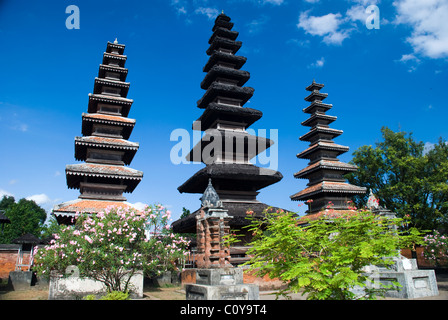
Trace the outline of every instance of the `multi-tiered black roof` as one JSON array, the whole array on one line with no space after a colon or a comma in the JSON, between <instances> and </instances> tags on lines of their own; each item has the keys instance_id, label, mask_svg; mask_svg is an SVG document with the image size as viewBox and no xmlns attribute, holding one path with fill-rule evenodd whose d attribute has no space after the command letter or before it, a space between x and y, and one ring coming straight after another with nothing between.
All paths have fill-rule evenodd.
<instances>
[{"instance_id":1,"label":"multi-tiered black roof","mask_svg":"<svg viewBox=\"0 0 448 320\"><path fill-rule=\"evenodd\" d=\"M326 208L330 201L332 204L330 207L334 210L347 210L349 207L348 202L353 195L366 193L366 188L352 185L347 183L344 174L358 170L356 166L339 161L337 157L342 154L348 151L348 147L334 143L333 139L341 135L344 131L330 128L329 125L336 120L335 116L326 115L326 112L332 108L331 104L324 103L323 101L328 95L319 91L325 86L314 81L305 90L312 92L304 99L311 104L302 110L304 113L311 114L309 118L302 122L302 125L310 127L309 131L300 137L300 141L306 141L310 143L308 148L297 155L298 158L309 160L308 166L302 170L294 174L294 178L308 179L307 188L291 196L291 199L297 201L307 201L309 206L307 214L315 214Z\"/></svg>"},{"instance_id":2,"label":"multi-tiered black roof","mask_svg":"<svg viewBox=\"0 0 448 320\"><path fill-rule=\"evenodd\" d=\"M244 106L254 93L254 89L245 85L250 78L250 73L241 69L246 61L245 57L236 55L242 44L237 38L239 32L232 30L234 24L228 16L222 13L216 19L212 29L213 33L209 40L210 45L206 52L209 58L203 69L206 74L201 84L201 88L207 91L197 103L197 107L205 110L193 125L193 129L205 131L204 137L191 151L187 156L187 160L207 164L177 189L182 193L203 193L207 186L210 178L225 208L234 219L230 222L230 226L245 222L244 218L246 211L250 209L257 213L267 207L256 199L259 190L281 180L282 176L280 172L269 169L258 167L248 162L273 144L272 140L248 134L246 129L262 117L262 112L258 110ZM176 232L192 232L195 228L195 212L189 217L174 222L173 227ZM233 142L232 149L228 146ZM217 141L221 141L218 147Z\"/></svg>"},{"instance_id":3,"label":"multi-tiered black roof","mask_svg":"<svg viewBox=\"0 0 448 320\"><path fill-rule=\"evenodd\" d=\"M125 81L129 70L124 66L127 58L124 54L125 45L108 42L106 51L103 55L103 61L99 68L98 77L95 77L93 94L89 94L88 113L82 113L82 137L75 137L75 159L84 162L79 164L66 165L66 172L67 184L69 188L79 189L81 194L78 199L60 204L54 207L53 212L60 223L69 223L76 212L98 212L110 206L130 206L123 194L132 192L143 178L143 172L124 166L130 164L139 147L138 143L128 141L136 121L127 117L133 100L127 98L130 83Z\"/></svg>"}]
</instances>

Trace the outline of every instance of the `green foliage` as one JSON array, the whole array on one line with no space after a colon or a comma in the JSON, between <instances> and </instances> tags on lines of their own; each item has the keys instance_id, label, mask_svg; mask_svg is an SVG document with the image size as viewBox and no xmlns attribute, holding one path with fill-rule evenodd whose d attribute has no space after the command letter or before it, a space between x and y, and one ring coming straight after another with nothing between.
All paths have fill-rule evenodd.
<instances>
[{"instance_id":1,"label":"green foliage","mask_svg":"<svg viewBox=\"0 0 448 320\"><path fill-rule=\"evenodd\" d=\"M266 210L264 219L248 216L250 223L248 227L253 236L251 247L247 253L252 258L248 264L259 276L269 275L270 278L278 278L287 283L287 291L308 293L308 299L337 300L364 299L375 299L378 295L382 295L388 287L380 285L370 285L368 275L364 272L366 267L372 265L388 265L392 263L392 257L398 255L399 238L393 226L398 221L380 217L370 212L357 212L342 214L333 214L331 211L320 218L303 224L294 213L281 212L270 212ZM355 295L353 289L360 287L364 289L364 295Z\"/></svg>"},{"instance_id":2,"label":"green foliage","mask_svg":"<svg viewBox=\"0 0 448 320\"><path fill-rule=\"evenodd\" d=\"M123 209L119 207L112 207L97 214L87 214L78 216L75 227L69 226L62 228L50 245L38 250L35 255L35 270L40 275L49 275L52 270L64 275L69 267L75 266L81 277L87 277L104 283L108 292L117 291L127 292L129 288L129 280L137 271L144 270L148 275L176 268L176 263L185 253L186 242L170 233L166 224L169 218L169 211L159 204L153 207L148 207L142 212L131 209ZM145 237L145 229L151 237Z\"/></svg>"},{"instance_id":3,"label":"green foliage","mask_svg":"<svg viewBox=\"0 0 448 320\"><path fill-rule=\"evenodd\" d=\"M54 216L50 216L45 223L42 228L41 237L41 239L44 239L52 237L53 234L58 234L63 226L59 224Z\"/></svg>"},{"instance_id":4,"label":"green foliage","mask_svg":"<svg viewBox=\"0 0 448 320\"><path fill-rule=\"evenodd\" d=\"M100 300L129 300L129 293L127 292L113 291L109 293L101 298Z\"/></svg>"},{"instance_id":5,"label":"green foliage","mask_svg":"<svg viewBox=\"0 0 448 320\"><path fill-rule=\"evenodd\" d=\"M31 233L37 237L39 237L47 215L45 210L39 206L32 200L20 199L16 204L14 197L4 196L0 202L0 210L4 210L6 216L10 219L11 223L9 224L5 224L3 234L0 234L0 243L11 243L12 240L21 236L27 233Z\"/></svg>"},{"instance_id":6,"label":"green foliage","mask_svg":"<svg viewBox=\"0 0 448 320\"><path fill-rule=\"evenodd\" d=\"M112 291L101 297L99 300L130 300L128 292L114 291ZM83 297L83 300L97 300L96 296L94 294L90 294Z\"/></svg>"},{"instance_id":7,"label":"green foliage","mask_svg":"<svg viewBox=\"0 0 448 320\"><path fill-rule=\"evenodd\" d=\"M430 152L424 153L424 143L415 141L411 134L404 132L394 132L386 127L381 129L383 140L374 146L362 146L353 153L352 163L358 166L358 171L348 174L347 178L350 183L370 189L379 199L381 205L396 213L399 218L409 215L413 226L424 229L448 228L448 144L441 139ZM367 201L367 195L353 197L357 207L364 207Z\"/></svg>"}]
</instances>

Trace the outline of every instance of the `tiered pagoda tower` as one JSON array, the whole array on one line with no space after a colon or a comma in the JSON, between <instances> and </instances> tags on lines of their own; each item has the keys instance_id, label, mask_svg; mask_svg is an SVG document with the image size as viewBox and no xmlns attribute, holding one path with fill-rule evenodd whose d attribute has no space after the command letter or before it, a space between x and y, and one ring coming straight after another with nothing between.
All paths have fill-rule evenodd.
<instances>
[{"instance_id":1,"label":"tiered pagoda tower","mask_svg":"<svg viewBox=\"0 0 448 320\"><path fill-rule=\"evenodd\" d=\"M212 29L213 33L209 40L210 45L206 52L209 58L203 69L206 74L201 84L201 88L207 91L197 103L197 107L205 111L193 125L194 130L206 131L204 137L191 151L187 156L187 160L195 162L202 162L207 165L195 174L177 189L182 193L203 193L207 186L210 178L218 195L229 215L233 217L229 224L231 228L242 226L247 222L245 218L247 210L251 209L257 215L269 206L262 203L256 199L259 190L281 180L282 176L280 172L269 169L258 167L250 163L251 159L268 148L273 144L272 140L251 135L245 130L262 117L262 111L243 106L251 98L254 92L253 88L244 86L250 77L250 73L241 69L247 59L236 54L241 47L242 42L235 40L240 34L232 29L234 24L228 16L222 13L216 19ZM197 210L188 217L176 221L172 224L174 232L195 232Z\"/></svg>"},{"instance_id":2,"label":"tiered pagoda tower","mask_svg":"<svg viewBox=\"0 0 448 320\"><path fill-rule=\"evenodd\" d=\"M307 188L289 197L295 201L307 201L308 205L307 215L315 214L325 209L331 201L333 210L348 210L349 205L347 203L353 195L366 193L366 188L352 185L347 183L344 174L358 170L356 166L339 161L337 157L342 154L348 151L349 147L334 143L333 139L341 135L344 131L330 128L328 125L335 121L337 117L325 114L327 111L332 108L331 104L324 103L323 101L329 94L319 92L325 85L317 83L313 80L312 84L306 87L306 90L312 92L304 99L311 104L302 110L311 116L300 124L311 127L307 133L300 137L300 141L306 141L310 143L309 147L305 150L296 155L299 159L309 159L308 166L302 170L294 174L294 178L304 179L308 179Z\"/></svg>"},{"instance_id":3,"label":"tiered pagoda tower","mask_svg":"<svg viewBox=\"0 0 448 320\"><path fill-rule=\"evenodd\" d=\"M127 167L131 162L139 147L139 143L128 141L135 124L135 119L127 118L133 101L127 98L130 83L125 81L129 70L124 67L127 57L124 53L125 45L118 44L116 39L114 43L108 42L99 71L94 83L93 93L89 94L88 113L82 113L82 137L75 137L75 159L85 163L66 165L66 176L68 188L80 190L79 198L75 200L56 205L53 212L59 223L70 224L76 212L98 212L110 206L119 206L123 207L132 206L126 200L122 193L131 193L143 178L143 172Z\"/></svg>"}]
</instances>

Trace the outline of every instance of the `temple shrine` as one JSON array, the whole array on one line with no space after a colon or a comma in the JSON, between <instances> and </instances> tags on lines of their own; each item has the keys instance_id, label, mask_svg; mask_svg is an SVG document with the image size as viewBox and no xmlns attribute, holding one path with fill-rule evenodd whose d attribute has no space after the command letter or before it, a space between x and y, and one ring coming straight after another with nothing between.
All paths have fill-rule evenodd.
<instances>
[{"instance_id":1,"label":"temple shrine","mask_svg":"<svg viewBox=\"0 0 448 320\"><path fill-rule=\"evenodd\" d=\"M250 134L245 130L262 117L262 112L252 108L244 107L245 103L253 96L254 89L243 85L250 79L250 73L241 69L248 59L235 53L242 47L242 42L236 40L239 32L232 30L234 24L228 16L223 13L216 18L209 41L210 46L206 51L209 58L203 69L206 74L200 86L206 91L201 99L197 103L197 107L204 110L202 114L193 125L193 129L206 132L202 139L191 151L187 156L187 161L201 162L207 165L197 172L178 188L180 193L195 193L202 194L207 187L210 178L223 206L231 218L229 225L231 229L239 229L247 223L246 212L250 210L259 215L269 206L257 200L258 191L284 178L280 172L254 165L249 161L274 144L272 140ZM176 221L172 225L174 232L183 233L196 233L196 216L200 213L199 209L190 215Z\"/></svg>"},{"instance_id":2,"label":"temple shrine","mask_svg":"<svg viewBox=\"0 0 448 320\"><path fill-rule=\"evenodd\" d=\"M59 224L72 224L76 212L86 212L93 213L101 211L111 206L127 207L132 206L127 200L122 193L132 193L142 179L143 172L127 167L132 161L139 147L139 144L128 140L135 125L135 119L127 118L133 101L127 97L130 85L126 80L128 69L124 67L127 57L124 53L125 45L119 44L116 39L113 43L108 42L98 74L94 82L93 93L89 94L87 113L82 113L82 137L75 137L75 159L84 163L66 165L66 181L69 189L80 189L80 194L78 199L66 202L55 206L53 212Z\"/></svg>"},{"instance_id":3,"label":"temple shrine","mask_svg":"<svg viewBox=\"0 0 448 320\"><path fill-rule=\"evenodd\" d=\"M312 84L306 87L306 90L312 92L304 99L311 104L302 110L311 116L300 124L304 126L311 127L309 131L300 137L301 141L310 142L309 147L296 155L300 159L308 159L309 162L307 167L294 174L295 178L309 180L307 188L289 197L294 201L306 201L308 208L306 212L308 217L315 215L329 207L336 211L349 210L351 197L358 194L366 194L366 188L353 185L346 182L344 175L357 170L356 166L339 161L337 157L350 149L346 146L337 144L332 140L341 135L344 131L331 128L328 126L338 118L325 113L332 108L331 104L324 103L323 101L329 94L319 92L325 85L317 83L313 80Z\"/></svg>"}]
</instances>

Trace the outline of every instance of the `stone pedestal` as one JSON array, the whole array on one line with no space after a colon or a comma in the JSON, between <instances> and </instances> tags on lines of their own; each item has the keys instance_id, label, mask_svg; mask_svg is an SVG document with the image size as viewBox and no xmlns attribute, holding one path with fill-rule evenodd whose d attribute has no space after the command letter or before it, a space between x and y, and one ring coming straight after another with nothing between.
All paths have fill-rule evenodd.
<instances>
[{"instance_id":1,"label":"stone pedestal","mask_svg":"<svg viewBox=\"0 0 448 320\"><path fill-rule=\"evenodd\" d=\"M13 289L14 291L25 290L29 290L31 286L33 276L33 272L31 271L11 271L9 274L9 278L8 280L9 284Z\"/></svg>"},{"instance_id":2,"label":"stone pedestal","mask_svg":"<svg viewBox=\"0 0 448 320\"><path fill-rule=\"evenodd\" d=\"M365 270L369 278L368 288L381 289L383 284L388 286L394 284L392 282L399 283L401 287L394 289L390 289L385 292L385 297L405 299L410 299L435 296L439 295L435 274L434 270L418 270L416 259L408 259L400 255L399 257L394 258L394 264L388 267L368 266ZM358 295L363 295L365 288L357 287L352 291Z\"/></svg>"},{"instance_id":3,"label":"stone pedestal","mask_svg":"<svg viewBox=\"0 0 448 320\"><path fill-rule=\"evenodd\" d=\"M387 268L382 268L380 267L373 271L372 276L377 283L390 284L392 281L397 282L402 286L397 290L388 290L384 296L388 297L409 299L418 298L436 296L439 294L434 270L422 270L417 267L416 259L408 259L402 256L394 259L395 261L394 265Z\"/></svg>"},{"instance_id":4,"label":"stone pedestal","mask_svg":"<svg viewBox=\"0 0 448 320\"><path fill-rule=\"evenodd\" d=\"M198 269L196 273L196 284L189 284L185 286L187 300L259 300L259 289L257 285L243 283L243 272L242 268L218 268L216 269Z\"/></svg>"}]
</instances>

